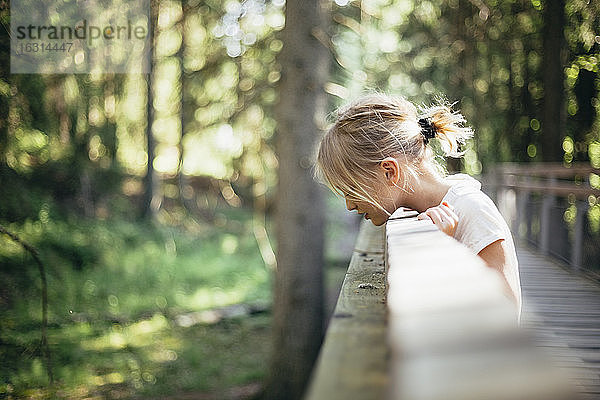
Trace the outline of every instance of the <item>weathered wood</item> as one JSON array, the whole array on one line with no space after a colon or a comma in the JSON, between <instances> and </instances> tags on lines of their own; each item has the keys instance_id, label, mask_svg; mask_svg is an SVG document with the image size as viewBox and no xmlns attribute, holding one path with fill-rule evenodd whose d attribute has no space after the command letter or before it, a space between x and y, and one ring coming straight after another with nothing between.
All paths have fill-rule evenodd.
<instances>
[{"instance_id":1,"label":"weathered wood","mask_svg":"<svg viewBox=\"0 0 600 400\"><path fill-rule=\"evenodd\" d=\"M516 217L514 221L512 221L512 231L514 235L521 237L525 237L529 228L527 225L527 222L525 218L527 205L530 195L528 191L524 190L518 190L516 196L517 199L516 204ZM520 228L524 222L525 224L525 229Z\"/></svg>"},{"instance_id":2,"label":"weathered wood","mask_svg":"<svg viewBox=\"0 0 600 400\"><path fill-rule=\"evenodd\" d=\"M574 229L574 237L572 245L571 254L571 265L576 269L581 269L583 262L583 243L584 239L585 219L586 214L587 216L588 202L578 201L576 203L576 217Z\"/></svg>"},{"instance_id":3,"label":"weathered wood","mask_svg":"<svg viewBox=\"0 0 600 400\"><path fill-rule=\"evenodd\" d=\"M573 399L573 392L559 371L548 366L546 356L535 350L527 335L517 327L514 307L503 294L501 278L465 247L442 233L428 220L419 221L414 219L387 221L386 240L388 263L388 340L391 348L390 377L387 398L403 400L536 399Z\"/></svg>"},{"instance_id":4,"label":"weathered wood","mask_svg":"<svg viewBox=\"0 0 600 400\"><path fill-rule=\"evenodd\" d=\"M343 283L336 307L329 325L306 398L310 400L319 400L382 399L388 378L387 370L388 350L385 340L386 331L385 278L383 254L384 250L384 230L373 226L369 221L363 220L351 261Z\"/></svg>"},{"instance_id":5,"label":"weathered wood","mask_svg":"<svg viewBox=\"0 0 600 400\"><path fill-rule=\"evenodd\" d=\"M587 200L589 195L600 196L600 190L589 185L589 177L591 173L600 174L600 169L594 168L588 164L575 164L570 167L566 167L559 163L521 164L504 163L493 170L488 179L495 192L504 188L516 189L522 191L534 192L559 196L567 196L572 195L581 200ZM579 182L575 183L576 178Z\"/></svg>"},{"instance_id":6,"label":"weathered wood","mask_svg":"<svg viewBox=\"0 0 600 400\"><path fill-rule=\"evenodd\" d=\"M572 183L562 183L558 182L556 183L538 182L525 183L514 181L516 182L507 182L503 185L504 187L516 189L555 195L564 197L572 195L581 200L587 200L588 196L592 195L595 196L600 196L600 190L592 187L587 184L576 185Z\"/></svg>"},{"instance_id":7,"label":"weathered wood","mask_svg":"<svg viewBox=\"0 0 600 400\"><path fill-rule=\"evenodd\" d=\"M589 163L574 163L567 167L562 163L527 163L523 164L515 163L503 163L499 166L495 168L495 172L502 174L509 174L529 176L551 176L559 178L579 176L587 175L591 173L600 174L600 169L592 167Z\"/></svg>"},{"instance_id":8,"label":"weathered wood","mask_svg":"<svg viewBox=\"0 0 600 400\"><path fill-rule=\"evenodd\" d=\"M500 210L507 219L512 218L516 213L516 218L510 221L514 235L521 238L526 237L529 242L539 246L541 253L555 256L559 259L569 260L572 268L577 271L583 270L594 275L594 263L584 258L584 248L590 244L585 234L585 216L589 207L595 197L600 198L600 188L591 186L590 182L592 174L600 174L600 169L593 167L587 163L581 163L565 166L561 163L509 164L498 165L490 175L494 191L516 191L516 200L512 206L516 209ZM562 222L562 212L566 206L561 211L556 205L559 197L568 199L569 205L575 201L577 210L575 218L575 225L573 231ZM542 202L537 226L533 225L535 207L531 200L530 194L542 194ZM498 174L501 178L497 179Z\"/></svg>"},{"instance_id":9,"label":"weathered wood","mask_svg":"<svg viewBox=\"0 0 600 400\"><path fill-rule=\"evenodd\" d=\"M524 328L532 333L535 343L550 353L554 363L566 372L576 387L581 399L600 398L600 285L565 269L550 259L535 254L522 243L517 242L517 250L521 272L521 281L524 299L522 320ZM586 396L591 393L597 397Z\"/></svg>"},{"instance_id":10,"label":"weathered wood","mask_svg":"<svg viewBox=\"0 0 600 400\"><path fill-rule=\"evenodd\" d=\"M500 279L481 260L452 239L441 233L428 220L418 221L413 212L396 214L387 222L385 242L382 229L373 227L367 220L363 222L352 258L307 397L311 400L328 399L468 400L475 399L563 400L600 398L600 289L598 285L560 267L549 259L524 250L520 242L518 248L523 296L522 330L516 328L512 306L502 294ZM384 266L388 275L387 323Z\"/></svg>"},{"instance_id":11,"label":"weathered wood","mask_svg":"<svg viewBox=\"0 0 600 400\"><path fill-rule=\"evenodd\" d=\"M556 202L555 196L551 193L545 193L542 202L542 206L540 220L541 231L540 232L540 251L544 254L550 254L550 240L552 232L551 223L551 209L555 206ZM556 180L552 178L549 183L551 186L556 184Z\"/></svg>"}]
</instances>

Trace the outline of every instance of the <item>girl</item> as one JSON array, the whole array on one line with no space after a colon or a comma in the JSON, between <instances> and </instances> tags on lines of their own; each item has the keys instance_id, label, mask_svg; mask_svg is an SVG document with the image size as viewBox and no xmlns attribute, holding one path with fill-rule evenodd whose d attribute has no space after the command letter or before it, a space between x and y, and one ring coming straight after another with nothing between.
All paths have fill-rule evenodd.
<instances>
[{"instance_id":1,"label":"girl","mask_svg":"<svg viewBox=\"0 0 600 400\"><path fill-rule=\"evenodd\" d=\"M514 301L520 315L521 293L517 259L511 233L506 223L491 199L481 191L481 183L464 173L446 177L434 159L429 142L436 137L446 156L460 156L459 147L473 134L470 128L464 126L465 121L461 114L451 111L447 105L441 104L419 110L404 98L375 93L364 96L337 111L337 117L333 125L321 140L318 151L315 175L335 192L345 197L347 209L356 211L377 226L384 224L397 208L405 207L418 211L420 219L430 218L440 230L461 242L484 260L487 265L499 271L504 280L507 296Z\"/></svg>"}]
</instances>

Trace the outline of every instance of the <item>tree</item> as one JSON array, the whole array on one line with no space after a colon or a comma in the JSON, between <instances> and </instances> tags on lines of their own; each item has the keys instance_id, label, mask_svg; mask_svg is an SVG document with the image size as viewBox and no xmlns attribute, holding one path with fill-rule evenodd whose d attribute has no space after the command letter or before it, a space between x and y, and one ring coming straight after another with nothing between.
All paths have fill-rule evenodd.
<instances>
[{"instance_id":1,"label":"tree","mask_svg":"<svg viewBox=\"0 0 600 400\"><path fill-rule=\"evenodd\" d=\"M282 32L283 49L279 58L282 68L278 102L275 107L277 126L276 148L279 161L278 189L276 203L277 268L275 279L274 314L274 351L266 397L273 399L298 399L302 395L321 344L323 333L323 287L322 276L323 254L323 203L321 189L313 179L311 168L315 145L326 105L324 86L330 64L328 49L320 42L328 16L327 1L318 0L287 2L285 14L286 25Z\"/></svg>"},{"instance_id":2,"label":"tree","mask_svg":"<svg viewBox=\"0 0 600 400\"><path fill-rule=\"evenodd\" d=\"M543 81L544 91L542 127L543 131L542 148L542 156L545 161L562 161L562 141L565 117L564 102L564 76L563 69L564 65L562 54L564 50L564 19L564 0L547 0L544 5L543 50Z\"/></svg>"},{"instance_id":3,"label":"tree","mask_svg":"<svg viewBox=\"0 0 600 400\"><path fill-rule=\"evenodd\" d=\"M179 190L179 196L181 203L185 208L186 204L186 200L184 190L186 178L183 172L184 150L183 144L186 131L185 124L185 82L186 78L184 58L185 56L185 29L186 15L189 11L189 7L186 0L181 0L181 6L182 14L179 23L181 35L181 42L176 55L179 62L180 69L179 84L180 82L179 97L179 104L178 117L180 120L180 138L178 142L178 155L179 159L176 173L177 175L177 183Z\"/></svg>"},{"instance_id":4,"label":"tree","mask_svg":"<svg viewBox=\"0 0 600 400\"><path fill-rule=\"evenodd\" d=\"M147 161L147 166L146 175L144 181L145 188L143 213L145 217L155 217L158 211L160 204L160 183L159 178L154 168L153 163L155 155L155 142L152 130L152 125L154 121L154 83L155 57L155 37L157 33L160 1L151 0L150 13L149 43L150 47L149 52L149 69L147 83L147 120L146 129Z\"/></svg>"}]
</instances>

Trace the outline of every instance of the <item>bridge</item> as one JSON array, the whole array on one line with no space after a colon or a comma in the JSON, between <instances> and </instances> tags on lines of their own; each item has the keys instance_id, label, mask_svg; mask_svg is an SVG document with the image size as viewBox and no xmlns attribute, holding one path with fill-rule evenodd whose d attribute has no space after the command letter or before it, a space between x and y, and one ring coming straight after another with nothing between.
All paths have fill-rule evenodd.
<instances>
[{"instance_id":1,"label":"bridge","mask_svg":"<svg viewBox=\"0 0 600 400\"><path fill-rule=\"evenodd\" d=\"M366 220L362 222L350 263L307 394L305 399L398 399L402 400L533 399L600 399L600 256L600 244L594 207L600 198L600 170L576 164L567 169L561 165L527 166L508 164L499 167L484 179L486 192L493 198L513 230L520 268L523 302L521 326L517 328L496 276L460 244L440 232L428 221L416 221L414 212L399 209L383 228L376 228Z\"/></svg>"}]
</instances>

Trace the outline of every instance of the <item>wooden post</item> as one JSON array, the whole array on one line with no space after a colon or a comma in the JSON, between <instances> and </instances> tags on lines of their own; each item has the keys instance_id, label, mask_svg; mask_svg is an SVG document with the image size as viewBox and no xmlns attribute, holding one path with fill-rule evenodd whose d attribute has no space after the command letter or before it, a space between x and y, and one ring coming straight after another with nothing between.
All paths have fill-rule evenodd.
<instances>
[{"instance_id":1,"label":"wooden post","mask_svg":"<svg viewBox=\"0 0 600 400\"><path fill-rule=\"evenodd\" d=\"M571 264L576 271L582 267L583 257L583 244L585 224L585 217L587 214L588 205L586 201L577 200L576 203L576 217L574 231L574 238L572 243L571 260Z\"/></svg>"},{"instance_id":2,"label":"wooden post","mask_svg":"<svg viewBox=\"0 0 600 400\"><path fill-rule=\"evenodd\" d=\"M498 192L504 188L503 181L502 183L503 176L500 169L496 166L494 166L488 175L486 180L488 183L487 193L490 198L497 204L498 196Z\"/></svg>"},{"instance_id":3,"label":"wooden post","mask_svg":"<svg viewBox=\"0 0 600 400\"><path fill-rule=\"evenodd\" d=\"M551 210L555 203L555 195L548 193L544 195L542 202L542 207L540 219L540 250L542 254L549 254L550 247L551 227ZM549 178L549 184L551 185L556 182L556 178Z\"/></svg>"},{"instance_id":4,"label":"wooden post","mask_svg":"<svg viewBox=\"0 0 600 400\"><path fill-rule=\"evenodd\" d=\"M526 229L522 235L520 229L522 221L526 218L526 210L527 204L529 200L529 191L525 190L517 190L517 202L516 217L513 222L512 231L515 236L521 238L526 237L527 233L530 228L527 223L527 221L524 221Z\"/></svg>"},{"instance_id":5,"label":"wooden post","mask_svg":"<svg viewBox=\"0 0 600 400\"><path fill-rule=\"evenodd\" d=\"M525 225L526 223L525 230L525 237L530 244L535 243L534 238L532 226L533 216L533 198L531 192L527 191L528 194L524 204L523 218L525 218ZM526 185L532 182L530 176L525 176L523 181Z\"/></svg>"}]
</instances>

